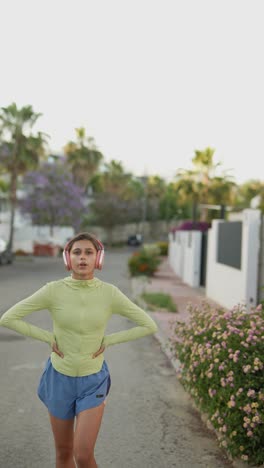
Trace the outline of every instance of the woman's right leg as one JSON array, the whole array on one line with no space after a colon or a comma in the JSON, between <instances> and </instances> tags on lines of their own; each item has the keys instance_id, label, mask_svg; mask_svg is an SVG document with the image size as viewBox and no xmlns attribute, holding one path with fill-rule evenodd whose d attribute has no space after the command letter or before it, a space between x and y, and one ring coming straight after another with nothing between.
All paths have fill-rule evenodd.
<instances>
[{"instance_id":1,"label":"woman's right leg","mask_svg":"<svg viewBox=\"0 0 264 468\"><path fill-rule=\"evenodd\" d=\"M49 413L50 420L54 438L56 454L56 468L76 468L73 456L74 427L74 418L69 420L65 420L61 419L55 417Z\"/></svg>"}]
</instances>

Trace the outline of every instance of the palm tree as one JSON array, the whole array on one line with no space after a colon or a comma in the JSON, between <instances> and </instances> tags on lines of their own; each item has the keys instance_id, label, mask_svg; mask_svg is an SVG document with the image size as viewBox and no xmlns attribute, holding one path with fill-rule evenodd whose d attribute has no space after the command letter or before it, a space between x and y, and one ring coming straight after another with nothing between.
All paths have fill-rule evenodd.
<instances>
[{"instance_id":1,"label":"palm tree","mask_svg":"<svg viewBox=\"0 0 264 468\"><path fill-rule=\"evenodd\" d=\"M264 199L264 182L260 180L249 180L244 183L238 186L236 197L235 201L237 206L241 208L245 208L250 207L250 203L253 198L257 196L258 196L260 200L259 206L263 211Z\"/></svg>"},{"instance_id":2,"label":"palm tree","mask_svg":"<svg viewBox=\"0 0 264 468\"><path fill-rule=\"evenodd\" d=\"M216 170L220 163L215 164L213 158L215 150L209 147L202 151L196 150L194 158L192 160L194 167L192 170L186 170L180 169L176 175L176 188L184 201L192 199L193 211L193 221L196 221L197 211L197 207L199 203L203 204L214 203L224 204L231 201L234 184L229 175L225 174L221 176L215 176ZM204 220L207 216L207 209L203 208L201 214L201 219Z\"/></svg>"},{"instance_id":3,"label":"palm tree","mask_svg":"<svg viewBox=\"0 0 264 468\"><path fill-rule=\"evenodd\" d=\"M85 129L81 127L75 129L76 133L76 142L72 141L68 142L64 148L68 163L72 171L74 183L80 187L86 189L89 182L92 177L98 169L103 158L103 156L96 146L94 139L91 137L86 137Z\"/></svg>"},{"instance_id":4,"label":"palm tree","mask_svg":"<svg viewBox=\"0 0 264 468\"><path fill-rule=\"evenodd\" d=\"M99 172L90 180L90 184L92 188L95 193L109 193L114 194L120 197L124 200L128 200L138 198L141 196L142 190L142 185L132 174L125 171L121 162L116 160L112 160L109 162L104 164L103 170Z\"/></svg>"},{"instance_id":5,"label":"palm tree","mask_svg":"<svg viewBox=\"0 0 264 468\"><path fill-rule=\"evenodd\" d=\"M39 131L35 137L31 132L31 130L41 114L34 112L32 106L26 106L18 109L16 104L12 103L10 106L1 108L0 113L0 165L4 171L9 173L10 177L10 194L9 196L11 209L10 226L8 247L11 252L13 246L14 226L15 211L17 204L17 189L18 177L31 169L33 169L38 165L39 159L44 156L45 152L46 135Z\"/></svg>"},{"instance_id":6,"label":"palm tree","mask_svg":"<svg viewBox=\"0 0 264 468\"><path fill-rule=\"evenodd\" d=\"M195 151L195 155L192 160L194 166L197 173L201 174L202 177L204 182L208 181L214 174L216 169L220 164L220 163L215 164L213 160L215 150L209 147L208 147L203 150L204 151L197 150Z\"/></svg>"}]
</instances>

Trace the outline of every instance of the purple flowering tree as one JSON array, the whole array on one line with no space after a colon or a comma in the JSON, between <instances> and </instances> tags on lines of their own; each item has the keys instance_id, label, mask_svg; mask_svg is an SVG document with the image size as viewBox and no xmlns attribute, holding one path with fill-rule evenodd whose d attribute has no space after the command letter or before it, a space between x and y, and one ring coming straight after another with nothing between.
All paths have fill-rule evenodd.
<instances>
[{"instance_id":1,"label":"purple flowering tree","mask_svg":"<svg viewBox=\"0 0 264 468\"><path fill-rule=\"evenodd\" d=\"M72 180L72 176L61 164L46 164L38 171L30 172L24 177L24 182L27 194L21 205L22 212L31 214L32 223L36 225L50 225L50 234L53 235L53 230L54 226L67 225L73 226L75 232L79 229L84 211L84 202L83 198L84 194L83 190L74 184Z\"/></svg>"}]
</instances>

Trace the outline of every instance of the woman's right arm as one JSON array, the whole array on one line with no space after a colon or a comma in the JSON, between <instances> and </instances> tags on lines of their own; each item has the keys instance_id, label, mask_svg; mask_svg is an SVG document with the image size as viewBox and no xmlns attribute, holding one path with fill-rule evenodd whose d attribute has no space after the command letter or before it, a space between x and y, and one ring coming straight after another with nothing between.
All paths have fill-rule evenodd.
<instances>
[{"instance_id":1,"label":"woman's right arm","mask_svg":"<svg viewBox=\"0 0 264 468\"><path fill-rule=\"evenodd\" d=\"M48 331L22 320L26 316L38 310L49 309L51 301L50 296L50 284L48 283L32 295L24 299L16 304L4 313L0 320L0 325L15 331L26 336L48 343L51 347L55 339L54 334Z\"/></svg>"}]
</instances>

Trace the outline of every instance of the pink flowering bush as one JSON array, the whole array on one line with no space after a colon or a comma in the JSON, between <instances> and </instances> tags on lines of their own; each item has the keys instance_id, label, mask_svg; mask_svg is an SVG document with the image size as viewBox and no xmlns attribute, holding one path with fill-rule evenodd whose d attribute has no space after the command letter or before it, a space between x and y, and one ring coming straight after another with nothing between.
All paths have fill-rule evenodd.
<instances>
[{"instance_id":1,"label":"pink flowering bush","mask_svg":"<svg viewBox=\"0 0 264 468\"><path fill-rule=\"evenodd\" d=\"M198 407L208 415L211 423L216 430L220 443L230 454L232 458L239 458L259 466L264 462L264 319L264 313L260 305L248 314L241 305L230 311L215 310L208 304L204 303L201 307L190 307L190 319L188 323L176 322L175 333L175 338L169 341L171 350L181 362L181 369L179 375L182 383L192 396Z\"/></svg>"}]
</instances>

